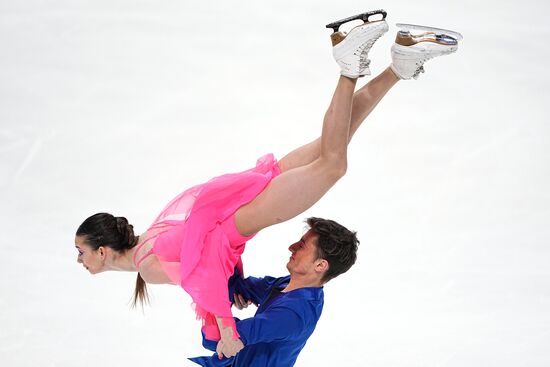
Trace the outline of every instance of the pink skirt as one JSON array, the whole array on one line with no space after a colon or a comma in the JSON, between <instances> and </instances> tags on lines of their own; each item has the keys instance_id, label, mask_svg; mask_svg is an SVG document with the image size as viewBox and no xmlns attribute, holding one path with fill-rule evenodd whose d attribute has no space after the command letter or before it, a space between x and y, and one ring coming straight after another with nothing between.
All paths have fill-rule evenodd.
<instances>
[{"instance_id":1,"label":"pink skirt","mask_svg":"<svg viewBox=\"0 0 550 367\"><path fill-rule=\"evenodd\" d=\"M255 167L243 172L219 176L203 184L192 187L179 195L168 204L148 230L162 230L156 239L152 251L158 258L164 271L174 284L179 284L192 297L196 315L203 321L203 330L208 340L219 340L220 336L214 315L223 317L223 325L233 327L234 337L238 337L231 311L231 303L228 297L228 279L234 272L236 265L243 275L241 257L247 240L251 239L254 235L246 237L240 235L236 228L233 215L238 208L250 202L263 191L270 181L280 173L277 162L271 153L259 159Z\"/></svg>"}]
</instances>

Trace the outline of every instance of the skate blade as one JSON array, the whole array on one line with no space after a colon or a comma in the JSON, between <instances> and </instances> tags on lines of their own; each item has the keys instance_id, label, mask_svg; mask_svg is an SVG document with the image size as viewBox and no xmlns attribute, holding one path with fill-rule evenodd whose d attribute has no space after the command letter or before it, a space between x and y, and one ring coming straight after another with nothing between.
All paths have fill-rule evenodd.
<instances>
[{"instance_id":1,"label":"skate blade","mask_svg":"<svg viewBox=\"0 0 550 367\"><path fill-rule=\"evenodd\" d=\"M326 28L332 28L336 34L338 32L341 25L354 20L363 20L364 23L368 23L371 16L378 15L382 15L382 19L379 20L385 20L387 14L385 10L379 9L381 10L376 10L363 13L343 19L336 21L326 25Z\"/></svg>"},{"instance_id":2,"label":"skate blade","mask_svg":"<svg viewBox=\"0 0 550 367\"><path fill-rule=\"evenodd\" d=\"M422 31L426 32L424 34L416 35L414 37L422 36L426 36L433 35L439 40L444 43L452 42L449 44L455 44L451 41L453 40L456 42L463 40L463 36L458 32L446 29L439 28L427 26L417 25L411 24L397 23L396 26L400 28L400 32L401 31L407 32L411 30Z\"/></svg>"}]
</instances>

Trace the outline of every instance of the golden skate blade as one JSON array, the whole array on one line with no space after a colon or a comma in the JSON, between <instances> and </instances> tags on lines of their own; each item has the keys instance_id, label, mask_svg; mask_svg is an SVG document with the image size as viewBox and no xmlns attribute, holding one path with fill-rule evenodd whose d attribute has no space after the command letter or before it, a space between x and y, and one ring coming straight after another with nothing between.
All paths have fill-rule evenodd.
<instances>
[{"instance_id":1,"label":"golden skate blade","mask_svg":"<svg viewBox=\"0 0 550 367\"><path fill-rule=\"evenodd\" d=\"M395 43L404 46L412 46L421 43L425 43L427 42L445 46L458 46L458 41L454 38L448 36L444 36L429 32L418 35L412 35L407 31L399 31L396 36Z\"/></svg>"},{"instance_id":2,"label":"golden skate blade","mask_svg":"<svg viewBox=\"0 0 550 367\"><path fill-rule=\"evenodd\" d=\"M452 37L445 35L443 36L439 34L428 32L418 35L411 35L411 39L413 43L430 42L439 44L444 45L457 45L458 43L456 39Z\"/></svg>"},{"instance_id":3,"label":"golden skate blade","mask_svg":"<svg viewBox=\"0 0 550 367\"><path fill-rule=\"evenodd\" d=\"M400 31L406 32L415 31L419 31L424 32L418 35L414 35L414 37L422 36L426 34L426 33L430 34L434 34L440 38L445 39L449 39L449 37L453 39L458 42L462 40L463 36L458 32L446 29L427 26L418 25L401 23L397 23L396 26L400 28Z\"/></svg>"}]
</instances>

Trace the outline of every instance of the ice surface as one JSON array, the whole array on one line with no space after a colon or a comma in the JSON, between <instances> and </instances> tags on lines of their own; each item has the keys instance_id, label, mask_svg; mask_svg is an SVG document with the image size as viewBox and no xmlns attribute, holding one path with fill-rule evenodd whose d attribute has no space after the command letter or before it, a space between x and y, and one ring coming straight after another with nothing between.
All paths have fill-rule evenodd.
<instances>
[{"instance_id":1,"label":"ice surface","mask_svg":"<svg viewBox=\"0 0 550 367\"><path fill-rule=\"evenodd\" d=\"M139 231L145 229L171 197L186 187L222 173L248 168L258 156L271 151L279 157L318 134L339 71L331 56L328 23L368 9L356 2L280 1L59 1L0 1L0 275L0 365L21 367L150 366L192 366L185 357L203 354L189 297L175 286L153 286L154 304L143 313L128 308L135 275L121 272L91 276L77 264L72 235L83 218L99 210L127 216ZM465 36L457 54L429 62L418 81L402 82L391 91L354 138L350 151L348 174L321 202L299 218L264 231L249 243L244 260L247 274L284 274L289 245L303 233L303 218L312 215L332 218L359 232L361 243L359 263L349 272L326 286L326 307L318 327L300 357L296 366L550 366L550 149L548 47L543 43L550 35L547 2L533 1L448 2L399 0L372 6L386 9L391 31L373 47L371 69L375 75L388 65L396 22L421 24L457 30Z\"/></svg>"}]
</instances>

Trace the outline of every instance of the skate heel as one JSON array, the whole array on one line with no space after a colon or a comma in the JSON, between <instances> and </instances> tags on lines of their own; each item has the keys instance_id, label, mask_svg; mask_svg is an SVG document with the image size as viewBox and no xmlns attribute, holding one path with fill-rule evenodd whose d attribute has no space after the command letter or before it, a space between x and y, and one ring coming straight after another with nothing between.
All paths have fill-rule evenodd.
<instances>
[{"instance_id":1,"label":"skate heel","mask_svg":"<svg viewBox=\"0 0 550 367\"><path fill-rule=\"evenodd\" d=\"M339 27L343 24L347 23L354 20L361 20L365 23L370 23L369 18L376 15L382 15L382 19L377 20L385 20L387 14L385 10L379 9L381 10L376 10L363 13L343 19L336 21L326 25L326 28L332 28L335 33L339 32Z\"/></svg>"},{"instance_id":2,"label":"skate heel","mask_svg":"<svg viewBox=\"0 0 550 367\"><path fill-rule=\"evenodd\" d=\"M344 40L346 36L344 33L340 32L335 32L331 34L330 39L331 37L332 46L334 46L338 44Z\"/></svg>"}]
</instances>

